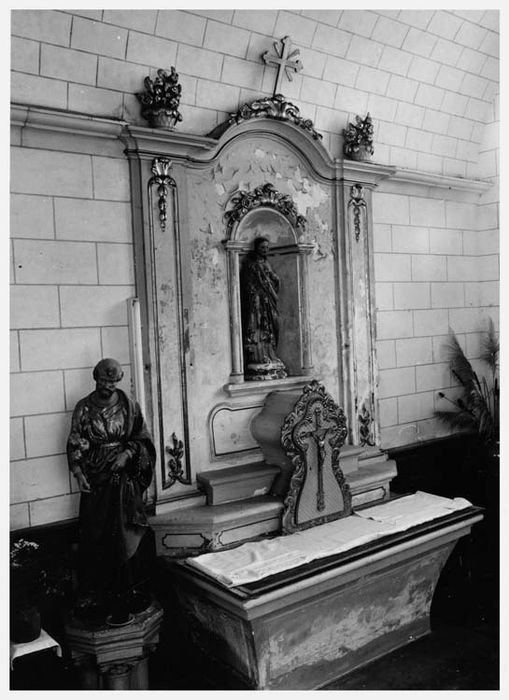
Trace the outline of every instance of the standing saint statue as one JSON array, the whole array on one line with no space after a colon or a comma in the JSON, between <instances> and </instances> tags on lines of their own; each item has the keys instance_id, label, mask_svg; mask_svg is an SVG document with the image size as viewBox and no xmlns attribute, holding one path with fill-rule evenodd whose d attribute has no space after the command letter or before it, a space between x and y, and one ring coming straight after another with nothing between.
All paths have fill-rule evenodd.
<instances>
[{"instance_id":1,"label":"standing saint statue","mask_svg":"<svg viewBox=\"0 0 509 700\"><path fill-rule=\"evenodd\" d=\"M136 561L142 539L150 527L144 511L143 493L151 482L155 460L155 449L139 406L116 386L124 375L120 365L115 359L101 359L92 372L97 388L78 402L73 412L71 430L67 445L68 466L77 480L81 493L79 518L78 591L78 606L104 610L112 624L123 624L130 620L129 598L136 583Z\"/></svg>"},{"instance_id":2,"label":"standing saint statue","mask_svg":"<svg viewBox=\"0 0 509 700\"><path fill-rule=\"evenodd\" d=\"M279 338L278 294L280 284L279 279L268 262L270 243L266 237L257 237L254 242L254 249L248 254L242 267L240 279L241 291L242 321L244 361L244 376L246 380L260 380L279 379L287 376L285 365L278 357L276 352Z\"/></svg>"}]
</instances>

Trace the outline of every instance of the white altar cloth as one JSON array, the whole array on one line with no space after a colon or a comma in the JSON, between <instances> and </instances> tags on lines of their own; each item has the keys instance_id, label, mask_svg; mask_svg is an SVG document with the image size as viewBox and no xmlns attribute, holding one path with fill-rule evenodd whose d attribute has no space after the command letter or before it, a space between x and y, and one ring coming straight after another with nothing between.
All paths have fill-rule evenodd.
<instances>
[{"instance_id":1,"label":"white altar cloth","mask_svg":"<svg viewBox=\"0 0 509 700\"><path fill-rule=\"evenodd\" d=\"M294 533L270 539L245 543L233 549L188 558L186 562L216 579L228 588L255 581L310 562L317 559L344 552L387 535L397 533L418 525L469 507L471 503L462 498L450 499L422 492L417 493L359 511L350 516Z\"/></svg>"}]
</instances>

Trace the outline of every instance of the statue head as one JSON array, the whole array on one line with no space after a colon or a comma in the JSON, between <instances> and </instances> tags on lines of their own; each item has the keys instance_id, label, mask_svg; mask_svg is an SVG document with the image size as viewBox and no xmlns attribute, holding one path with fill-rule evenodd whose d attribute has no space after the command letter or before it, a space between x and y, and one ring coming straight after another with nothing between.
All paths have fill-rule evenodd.
<instances>
[{"instance_id":1,"label":"statue head","mask_svg":"<svg viewBox=\"0 0 509 700\"><path fill-rule=\"evenodd\" d=\"M266 258L268 254L270 246L270 242L268 238L262 236L258 237L254 240L254 250L255 254L260 256Z\"/></svg>"},{"instance_id":2,"label":"statue head","mask_svg":"<svg viewBox=\"0 0 509 700\"><path fill-rule=\"evenodd\" d=\"M115 386L123 378L124 374L119 363L115 359L109 358L104 358L98 362L93 371L93 377L96 383L96 390L101 398L109 398L115 390Z\"/></svg>"}]
</instances>

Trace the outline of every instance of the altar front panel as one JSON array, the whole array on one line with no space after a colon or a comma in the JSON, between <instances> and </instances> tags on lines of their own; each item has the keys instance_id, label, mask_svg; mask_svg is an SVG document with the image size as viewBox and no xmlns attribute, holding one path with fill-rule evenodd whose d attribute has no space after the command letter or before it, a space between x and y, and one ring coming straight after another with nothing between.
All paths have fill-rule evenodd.
<instances>
[{"instance_id":1,"label":"altar front panel","mask_svg":"<svg viewBox=\"0 0 509 700\"><path fill-rule=\"evenodd\" d=\"M211 680L218 689L257 689L302 690L316 689L368 662L417 639L430 631L430 606L439 575L458 539L467 534L474 523L483 518L479 508L471 508L434 523L425 524L392 540L368 546L351 556L343 555L335 562L331 559L237 588L226 589L210 578L185 565L173 565L172 572L179 603L196 650L206 650L210 663L205 666L212 675Z\"/></svg>"}]
</instances>

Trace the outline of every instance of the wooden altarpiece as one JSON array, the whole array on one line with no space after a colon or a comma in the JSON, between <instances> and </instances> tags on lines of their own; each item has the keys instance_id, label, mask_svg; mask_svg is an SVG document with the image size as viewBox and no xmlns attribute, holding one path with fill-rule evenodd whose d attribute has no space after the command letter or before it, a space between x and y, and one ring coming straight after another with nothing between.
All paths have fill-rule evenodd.
<instances>
[{"instance_id":1,"label":"wooden altarpiece","mask_svg":"<svg viewBox=\"0 0 509 700\"><path fill-rule=\"evenodd\" d=\"M390 176L394 169L380 164L339 161L330 158L310 120L303 119L296 107L279 95L246 105L207 136L126 125L122 135L130 165L135 236L135 267L141 314L143 367L137 369L143 376L147 398L146 413L152 425L159 456L156 472L155 523L161 553L196 546L219 546L231 538L221 538L203 509L186 524L184 511L206 505L200 482L228 469L236 481L267 457L250 428L271 391L301 389L314 377L320 379L344 409L347 429L346 444L367 458L365 467L376 471L376 463L389 465L380 449L377 414L372 245L371 196L379 181ZM238 279L239 263L251 244L259 216L275 230L287 232L273 235L274 264L280 264L288 309L298 309L289 320L287 349L289 377L271 382L247 382L243 380ZM281 506L264 500L265 531L278 530ZM377 484L381 498L387 493L388 475ZM237 512L239 535L250 536ZM267 495L270 483L256 491Z\"/></svg>"}]
</instances>

